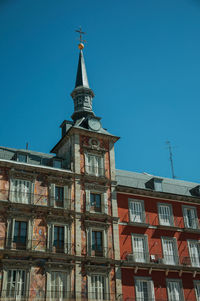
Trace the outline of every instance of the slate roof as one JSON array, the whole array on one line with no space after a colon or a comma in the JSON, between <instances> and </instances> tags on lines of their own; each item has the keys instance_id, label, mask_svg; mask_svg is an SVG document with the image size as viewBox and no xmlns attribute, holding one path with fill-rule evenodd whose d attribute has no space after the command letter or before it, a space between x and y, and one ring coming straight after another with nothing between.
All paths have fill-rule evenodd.
<instances>
[{"instance_id":1,"label":"slate roof","mask_svg":"<svg viewBox=\"0 0 200 301\"><path fill-rule=\"evenodd\" d=\"M192 196L191 191L191 190L199 185L200 185L199 183L189 182L181 180L166 178L159 177L154 175L152 175L145 173L141 173L133 172L122 170L116 170L116 180L118 184L118 185L128 187L134 188L145 189L147 190L149 188L146 188L146 183L148 182L152 179L158 179L162 180L162 191L168 193L176 194L179 195Z\"/></svg>"}]
</instances>

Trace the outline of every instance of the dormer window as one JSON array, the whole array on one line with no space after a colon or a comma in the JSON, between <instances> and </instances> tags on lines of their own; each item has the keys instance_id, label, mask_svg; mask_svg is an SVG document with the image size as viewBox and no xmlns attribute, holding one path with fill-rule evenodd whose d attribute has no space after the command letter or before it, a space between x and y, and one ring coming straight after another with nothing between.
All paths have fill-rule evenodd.
<instances>
[{"instance_id":1,"label":"dormer window","mask_svg":"<svg viewBox=\"0 0 200 301\"><path fill-rule=\"evenodd\" d=\"M162 180L160 179L156 179L155 177L154 182L154 190L158 191L162 191Z\"/></svg>"},{"instance_id":2,"label":"dormer window","mask_svg":"<svg viewBox=\"0 0 200 301\"><path fill-rule=\"evenodd\" d=\"M147 182L145 184L146 188L147 188L157 191L163 191L162 186L162 179L158 178L153 178L151 179Z\"/></svg>"},{"instance_id":3,"label":"dormer window","mask_svg":"<svg viewBox=\"0 0 200 301\"><path fill-rule=\"evenodd\" d=\"M20 162L27 163L27 155L25 154L18 153L17 156L17 161Z\"/></svg>"},{"instance_id":4,"label":"dormer window","mask_svg":"<svg viewBox=\"0 0 200 301\"><path fill-rule=\"evenodd\" d=\"M195 187L190 190L191 195L195 196L200 197L200 185L199 185Z\"/></svg>"},{"instance_id":5,"label":"dormer window","mask_svg":"<svg viewBox=\"0 0 200 301\"><path fill-rule=\"evenodd\" d=\"M59 159L54 159L53 162L53 167L58 168L62 168L62 161Z\"/></svg>"}]
</instances>

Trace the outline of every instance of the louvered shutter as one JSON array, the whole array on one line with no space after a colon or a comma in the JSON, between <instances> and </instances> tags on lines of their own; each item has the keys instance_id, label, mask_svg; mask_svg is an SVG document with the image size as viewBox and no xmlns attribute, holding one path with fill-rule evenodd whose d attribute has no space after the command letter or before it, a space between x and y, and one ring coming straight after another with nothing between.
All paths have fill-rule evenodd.
<instances>
[{"instance_id":1,"label":"louvered shutter","mask_svg":"<svg viewBox=\"0 0 200 301\"><path fill-rule=\"evenodd\" d=\"M32 219L28 220L28 224L27 235L27 242L26 240L27 249L31 249L32 245L32 230L33 232L32 225L32 220L30 220Z\"/></svg>"},{"instance_id":2,"label":"louvered shutter","mask_svg":"<svg viewBox=\"0 0 200 301\"><path fill-rule=\"evenodd\" d=\"M107 192L106 192L102 194L103 202L102 201L103 205L104 213L107 214L108 214L108 201Z\"/></svg>"},{"instance_id":3,"label":"louvered shutter","mask_svg":"<svg viewBox=\"0 0 200 301\"><path fill-rule=\"evenodd\" d=\"M200 267L200 256L199 247L198 243L194 242L191 242L189 243L190 255L192 266L196 267Z\"/></svg>"},{"instance_id":4,"label":"louvered shutter","mask_svg":"<svg viewBox=\"0 0 200 301\"><path fill-rule=\"evenodd\" d=\"M68 186L64 186L64 208L67 209L69 208L70 201L69 196L69 190Z\"/></svg>"},{"instance_id":5,"label":"louvered shutter","mask_svg":"<svg viewBox=\"0 0 200 301\"><path fill-rule=\"evenodd\" d=\"M50 206L54 207L55 203L55 184L51 184L50 189Z\"/></svg>"},{"instance_id":6,"label":"louvered shutter","mask_svg":"<svg viewBox=\"0 0 200 301\"><path fill-rule=\"evenodd\" d=\"M70 251L70 246L68 236L68 231L69 233L68 228L68 227L66 224L64 227L64 253L68 254L72 253Z\"/></svg>"},{"instance_id":7,"label":"louvered shutter","mask_svg":"<svg viewBox=\"0 0 200 301\"><path fill-rule=\"evenodd\" d=\"M90 210L90 190L86 189L85 192L85 197L86 207L86 211L89 212Z\"/></svg>"}]
</instances>

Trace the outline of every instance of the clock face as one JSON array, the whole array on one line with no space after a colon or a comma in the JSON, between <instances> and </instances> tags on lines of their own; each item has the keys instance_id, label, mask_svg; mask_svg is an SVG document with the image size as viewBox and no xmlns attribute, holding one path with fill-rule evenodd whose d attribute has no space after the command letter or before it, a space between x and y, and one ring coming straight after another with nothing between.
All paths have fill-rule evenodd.
<instances>
[{"instance_id":1,"label":"clock face","mask_svg":"<svg viewBox=\"0 0 200 301\"><path fill-rule=\"evenodd\" d=\"M101 128L101 124L99 120L94 118L90 118L88 121L88 122L90 129L95 130L93 131L97 131Z\"/></svg>"}]
</instances>

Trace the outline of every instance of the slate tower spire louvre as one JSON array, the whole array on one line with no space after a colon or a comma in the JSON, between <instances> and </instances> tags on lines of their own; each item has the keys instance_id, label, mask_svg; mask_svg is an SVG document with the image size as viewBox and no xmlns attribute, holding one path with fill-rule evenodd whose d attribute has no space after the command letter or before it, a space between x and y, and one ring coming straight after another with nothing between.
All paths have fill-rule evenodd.
<instances>
[{"instance_id":1,"label":"slate tower spire louvre","mask_svg":"<svg viewBox=\"0 0 200 301\"><path fill-rule=\"evenodd\" d=\"M89 86L88 80L85 63L83 53L84 44L81 41L78 46L80 50L79 57L77 72L76 78L75 87L71 94L72 99L73 97L74 105L74 112L71 117L73 120L75 122L80 119L84 117L95 116L95 115L92 108L92 100L94 96L94 92L92 90Z\"/></svg>"}]
</instances>

